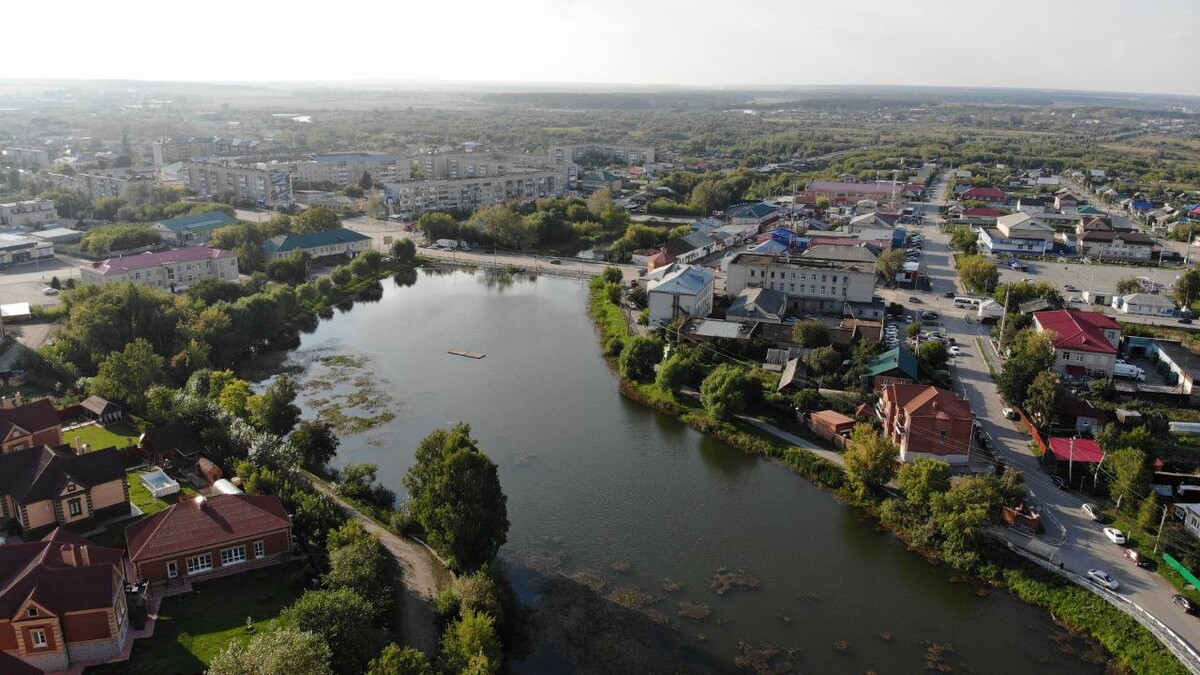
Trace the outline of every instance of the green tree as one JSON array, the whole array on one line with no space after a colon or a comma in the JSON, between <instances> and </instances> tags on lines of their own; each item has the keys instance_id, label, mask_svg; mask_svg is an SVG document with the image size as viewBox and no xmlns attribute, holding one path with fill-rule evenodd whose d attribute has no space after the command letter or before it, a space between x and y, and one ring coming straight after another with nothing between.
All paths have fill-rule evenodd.
<instances>
[{"instance_id":1,"label":"green tree","mask_svg":"<svg viewBox=\"0 0 1200 675\"><path fill-rule=\"evenodd\" d=\"M991 293L995 290L1000 278L999 272L995 264L977 255L962 257L958 262L958 275L969 291L976 293Z\"/></svg>"},{"instance_id":2,"label":"green tree","mask_svg":"<svg viewBox=\"0 0 1200 675\"><path fill-rule=\"evenodd\" d=\"M369 172L365 170L364 171L358 182L361 191L371 190L374 185L374 182Z\"/></svg>"},{"instance_id":3,"label":"green tree","mask_svg":"<svg viewBox=\"0 0 1200 675\"><path fill-rule=\"evenodd\" d=\"M950 247L968 256L973 256L978 254L978 236L969 226L959 226L949 227L949 232L951 236Z\"/></svg>"},{"instance_id":4,"label":"green tree","mask_svg":"<svg viewBox=\"0 0 1200 675\"><path fill-rule=\"evenodd\" d=\"M1161 512L1157 492L1151 491L1141 505L1138 511L1137 518L1138 526L1145 531L1151 531L1159 522Z\"/></svg>"},{"instance_id":5,"label":"green tree","mask_svg":"<svg viewBox=\"0 0 1200 675\"><path fill-rule=\"evenodd\" d=\"M896 287L896 278L899 273L903 271L906 258L904 250L900 249L889 249L881 254L877 261L877 268L880 274L888 285Z\"/></svg>"},{"instance_id":6,"label":"green tree","mask_svg":"<svg viewBox=\"0 0 1200 675\"><path fill-rule=\"evenodd\" d=\"M1131 275L1119 279L1116 284L1116 293L1123 295L1141 292L1142 288L1141 282L1137 276Z\"/></svg>"},{"instance_id":7,"label":"green tree","mask_svg":"<svg viewBox=\"0 0 1200 675\"><path fill-rule=\"evenodd\" d=\"M1025 409L1038 423L1043 428L1050 426L1056 417L1063 398L1063 387L1061 379L1058 374L1052 371L1044 371L1037 374L1027 390Z\"/></svg>"},{"instance_id":8,"label":"green tree","mask_svg":"<svg viewBox=\"0 0 1200 675\"><path fill-rule=\"evenodd\" d=\"M56 290L60 290L62 288L62 284L60 280L57 276L52 276L51 280L49 283L49 287Z\"/></svg>"},{"instance_id":9,"label":"green tree","mask_svg":"<svg viewBox=\"0 0 1200 675\"><path fill-rule=\"evenodd\" d=\"M354 280L354 274L347 266L343 265L335 268L329 277L335 285L343 287L348 285Z\"/></svg>"},{"instance_id":10,"label":"green tree","mask_svg":"<svg viewBox=\"0 0 1200 675\"><path fill-rule=\"evenodd\" d=\"M496 634L493 617L468 610L462 613L460 619L450 626L443 635L441 655L443 664L448 673L463 673L474 667L473 672L492 674L498 672L502 659L501 644ZM482 663L476 659L481 656L485 659Z\"/></svg>"},{"instance_id":11,"label":"green tree","mask_svg":"<svg viewBox=\"0 0 1200 675\"><path fill-rule=\"evenodd\" d=\"M726 421L731 419L745 408L751 381L744 368L726 363L718 366L706 376L700 386L701 402L706 412L718 420Z\"/></svg>"},{"instance_id":12,"label":"green tree","mask_svg":"<svg viewBox=\"0 0 1200 675\"><path fill-rule=\"evenodd\" d=\"M914 322L909 324L906 329L906 337L912 338L920 335L921 331L921 324Z\"/></svg>"},{"instance_id":13,"label":"green tree","mask_svg":"<svg viewBox=\"0 0 1200 675\"><path fill-rule=\"evenodd\" d=\"M384 644L382 632L373 624L373 607L362 597L353 591L344 588L336 590L306 591L295 603L280 613L280 625L320 636L329 647L332 654L331 665L335 673L342 675L359 675L365 671L372 660L378 655ZM295 672L307 672L302 669Z\"/></svg>"},{"instance_id":14,"label":"green tree","mask_svg":"<svg viewBox=\"0 0 1200 675\"><path fill-rule=\"evenodd\" d=\"M1145 452L1135 447L1124 447L1106 455L1105 462L1108 468L1109 486L1110 494L1118 499L1117 505L1129 509L1148 492L1151 473Z\"/></svg>"},{"instance_id":15,"label":"green tree","mask_svg":"<svg viewBox=\"0 0 1200 675\"><path fill-rule=\"evenodd\" d=\"M314 633L290 628L278 628L253 636L246 645L237 640L231 641L228 647L217 655L207 669L208 675L294 675L301 673L308 675L330 675L334 672L331 668L332 652L321 636ZM386 675L389 671L384 671L379 675Z\"/></svg>"},{"instance_id":16,"label":"green tree","mask_svg":"<svg viewBox=\"0 0 1200 675\"><path fill-rule=\"evenodd\" d=\"M792 330L792 337L796 344L802 347L817 348L830 345L830 333L829 328L824 322L817 320L804 320L796 323Z\"/></svg>"},{"instance_id":17,"label":"green tree","mask_svg":"<svg viewBox=\"0 0 1200 675\"><path fill-rule=\"evenodd\" d=\"M471 438L469 425L459 424L448 430L436 430L424 439L417 447L415 461L403 480L410 496L410 508L414 518L428 534L429 543L445 557L452 568L462 571L471 571L494 559L499 548L506 541L509 524L507 517L507 499L500 486L496 466L478 447L475 440Z\"/></svg>"},{"instance_id":18,"label":"green tree","mask_svg":"<svg viewBox=\"0 0 1200 675\"><path fill-rule=\"evenodd\" d=\"M1054 357L1053 345L1049 337L1044 333L1037 333L1031 330L1024 330L1017 333L1010 348L1009 355L997 377L997 384L1004 399L1011 405L1024 407L1029 388L1038 374L1052 369Z\"/></svg>"},{"instance_id":19,"label":"green tree","mask_svg":"<svg viewBox=\"0 0 1200 675\"><path fill-rule=\"evenodd\" d=\"M948 491L951 485L949 464L926 457L920 457L902 467L897 476L897 482L905 496L905 501L919 513L927 513L931 506L934 496Z\"/></svg>"},{"instance_id":20,"label":"green tree","mask_svg":"<svg viewBox=\"0 0 1200 675\"><path fill-rule=\"evenodd\" d=\"M1186 308L1190 307L1200 299L1200 268L1194 267L1181 274L1176 282L1174 294L1176 299L1182 306Z\"/></svg>"},{"instance_id":21,"label":"green tree","mask_svg":"<svg viewBox=\"0 0 1200 675\"><path fill-rule=\"evenodd\" d=\"M385 647L378 657L372 661L365 675L434 675L434 670L423 652L411 647L401 647L393 642Z\"/></svg>"},{"instance_id":22,"label":"green tree","mask_svg":"<svg viewBox=\"0 0 1200 675\"><path fill-rule=\"evenodd\" d=\"M890 440L876 432L875 428L869 424L860 423L853 428L851 442L843 454L846 474L850 481L858 487L860 493L867 494L889 482L895 474L898 453L894 445Z\"/></svg>"},{"instance_id":23,"label":"green tree","mask_svg":"<svg viewBox=\"0 0 1200 675\"><path fill-rule=\"evenodd\" d=\"M332 424L323 420L310 421L302 420L291 435L289 440L298 453L305 468L321 474L330 461L336 456L340 443Z\"/></svg>"},{"instance_id":24,"label":"green tree","mask_svg":"<svg viewBox=\"0 0 1200 675\"><path fill-rule=\"evenodd\" d=\"M634 338L626 342L618 360L619 368L622 376L629 379L640 381L648 381L654 377L654 366L662 359L663 345L661 341L655 338L642 336Z\"/></svg>"},{"instance_id":25,"label":"green tree","mask_svg":"<svg viewBox=\"0 0 1200 675\"><path fill-rule=\"evenodd\" d=\"M398 239L392 244L391 251L391 255L399 262L403 264L412 264L416 258L416 246L412 239L406 237Z\"/></svg>"},{"instance_id":26,"label":"green tree","mask_svg":"<svg viewBox=\"0 0 1200 675\"><path fill-rule=\"evenodd\" d=\"M393 589L391 583L390 565L394 562L378 539L362 531L365 536L359 536L338 546L329 545L329 570L322 581L329 590L348 589L356 593L368 602L373 608L373 617L378 621L384 620L393 603ZM329 539L334 540L332 532Z\"/></svg>"},{"instance_id":27,"label":"green tree","mask_svg":"<svg viewBox=\"0 0 1200 675\"><path fill-rule=\"evenodd\" d=\"M831 346L825 346L814 349L807 354L803 356L803 361L810 373L818 374L822 376L832 374L838 371L841 363L843 359L836 349Z\"/></svg>"},{"instance_id":28,"label":"green tree","mask_svg":"<svg viewBox=\"0 0 1200 675\"><path fill-rule=\"evenodd\" d=\"M252 397L248 404L254 423L258 428L278 436L285 436L292 431L301 415L301 409L294 404L298 391L295 381L286 375L282 375L273 381L263 394Z\"/></svg>"},{"instance_id":29,"label":"green tree","mask_svg":"<svg viewBox=\"0 0 1200 675\"><path fill-rule=\"evenodd\" d=\"M941 538L941 553L944 560L961 569L971 569L978 560L977 551L985 528L998 520L1003 499L995 476L969 476L953 484L949 490L935 494L932 498L932 514Z\"/></svg>"},{"instance_id":30,"label":"green tree","mask_svg":"<svg viewBox=\"0 0 1200 675\"><path fill-rule=\"evenodd\" d=\"M1047 282L1020 281L1020 282L1002 284L997 287L994 297L999 304L1006 305L1010 313L1018 312L1020 304L1039 298L1044 299L1053 304L1062 305L1062 297L1055 286Z\"/></svg>"},{"instance_id":31,"label":"green tree","mask_svg":"<svg viewBox=\"0 0 1200 675\"><path fill-rule=\"evenodd\" d=\"M498 627L502 625L505 612L501 588L494 575L494 564L466 575L461 575L455 579L453 589L461 612L471 611L493 617Z\"/></svg>"},{"instance_id":32,"label":"green tree","mask_svg":"<svg viewBox=\"0 0 1200 675\"><path fill-rule=\"evenodd\" d=\"M234 379L222 388L218 397L217 401L221 408L233 416L246 420L250 418L249 403L253 394L248 382L240 379Z\"/></svg>"},{"instance_id":33,"label":"green tree","mask_svg":"<svg viewBox=\"0 0 1200 675\"><path fill-rule=\"evenodd\" d=\"M123 403L132 409L140 412L143 408L145 400L144 393L154 385L165 380L164 358L156 354L151 344L144 339L139 338L126 345L122 351L113 351L100 363L97 374L92 380L90 388L91 393Z\"/></svg>"},{"instance_id":34,"label":"green tree","mask_svg":"<svg viewBox=\"0 0 1200 675\"><path fill-rule=\"evenodd\" d=\"M936 370L944 368L948 362L950 357L948 349L944 343L936 340L928 340L921 343L918 349L918 357L921 362L931 369Z\"/></svg>"},{"instance_id":35,"label":"green tree","mask_svg":"<svg viewBox=\"0 0 1200 675\"><path fill-rule=\"evenodd\" d=\"M700 369L693 351L684 347L680 347L675 350L672 355L659 366L656 382L659 387L667 391L678 392L683 386L691 383L696 379Z\"/></svg>"},{"instance_id":36,"label":"green tree","mask_svg":"<svg viewBox=\"0 0 1200 675\"><path fill-rule=\"evenodd\" d=\"M606 266L602 274L602 278L611 283L619 284L623 282L623 274L619 268L612 266Z\"/></svg>"},{"instance_id":37,"label":"green tree","mask_svg":"<svg viewBox=\"0 0 1200 675\"><path fill-rule=\"evenodd\" d=\"M356 199L362 197L364 193L364 189L357 183L345 185L341 191L343 195Z\"/></svg>"},{"instance_id":38,"label":"green tree","mask_svg":"<svg viewBox=\"0 0 1200 675\"><path fill-rule=\"evenodd\" d=\"M433 241L443 238L458 239L458 224L450 214L439 212L426 212L419 217L418 224L427 241Z\"/></svg>"},{"instance_id":39,"label":"green tree","mask_svg":"<svg viewBox=\"0 0 1200 675\"><path fill-rule=\"evenodd\" d=\"M589 212L594 215L596 219L600 219L602 215L614 204L611 191L606 188L594 192L587 198L587 207Z\"/></svg>"},{"instance_id":40,"label":"green tree","mask_svg":"<svg viewBox=\"0 0 1200 675\"><path fill-rule=\"evenodd\" d=\"M336 213L325 207L317 206L308 208L292 220L296 233L306 233L328 231L338 229L341 225L340 220Z\"/></svg>"}]
</instances>

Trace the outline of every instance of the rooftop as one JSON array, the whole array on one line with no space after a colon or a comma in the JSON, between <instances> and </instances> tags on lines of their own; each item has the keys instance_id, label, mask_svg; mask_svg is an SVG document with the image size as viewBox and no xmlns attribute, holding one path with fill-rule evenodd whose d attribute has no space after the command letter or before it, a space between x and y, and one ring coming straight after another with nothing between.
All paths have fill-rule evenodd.
<instances>
[{"instance_id":1,"label":"rooftop","mask_svg":"<svg viewBox=\"0 0 1200 675\"><path fill-rule=\"evenodd\" d=\"M899 370L913 379L917 378L919 371L917 359L905 348L898 346L879 355L867 368L864 374L865 377L872 377L893 371Z\"/></svg>"},{"instance_id":2,"label":"rooftop","mask_svg":"<svg viewBox=\"0 0 1200 675\"><path fill-rule=\"evenodd\" d=\"M369 236L344 228L339 229L301 234L279 235L272 237L264 244L264 248L270 252L281 253L329 246L341 243L350 243L369 240Z\"/></svg>"},{"instance_id":3,"label":"rooftop","mask_svg":"<svg viewBox=\"0 0 1200 675\"><path fill-rule=\"evenodd\" d=\"M883 396L885 400L890 400L903 409L909 418L966 419L973 419L969 402L956 396L949 391L932 386L902 383L889 385L883 388Z\"/></svg>"},{"instance_id":4,"label":"rooftop","mask_svg":"<svg viewBox=\"0 0 1200 675\"><path fill-rule=\"evenodd\" d=\"M1103 461L1104 453L1097 442L1093 440L1064 438L1049 438L1049 448L1055 459L1074 462L1099 463Z\"/></svg>"},{"instance_id":5,"label":"rooftop","mask_svg":"<svg viewBox=\"0 0 1200 675\"><path fill-rule=\"evenodd\" d=\"M714 275L710 270L690 265L681 265L658 280L650 282L647 287L647 291L684 295L697 295L712 283Z\"/></svg>"},{"instance_id":6,"label":"rooftop","mask_svg":"<svg viewBox=\"0 0 1200 675\"><path fill-rule=\"evenodd\" d=\"M28 505L60 495L68 483L93 486L124 479L125 471L119 452L113 447L78 455L66 448L53 448L43 446L27 448L0 455L0 493L10 495L19 504Z\"/></svg>"},{"instance_id":7,"label":"rooftop","mask_svg":"<svg viewBox=\"0 0 1200 675\"><path fill-rule=\"evenodd\" d=\"M256 536L291 528L290 518L277 497L240 494L223 494L210 497L198 497L179 502L153 516L126 529L129 557L135 561L150 559L215 546L230 539Z\"/></svg>"},{"instance_id":8,"label":"rooftop","mask_svg":"<svg viewBox=\"0 0 1200 675\"><path fill-rule=\"evenodd\" d=\"M173 264L211 260L236 258L235 254L231 252L213 248L203 247L193 247L153 253L151 252L92 263L86 267L102 275L115 274Z\"/></svg>"},{"instance_id":9,"label":"rooftop","mask_svg":"<svg viewBox=\"0 0 1200 675\"><path fill-rule=\"evenodd\" d=\"M90 543L80 537L58 527L41 541L0 545L0 614L9 619L28 602L32 602L60 616L68 612L111 607L114 601L118 578L113 567L121 563L122 551ZM6 673L11 671L0 667Z\"/></svg>"},{"instance_id":10,"label":"rooftop","mask_svg":"<svg viewBox=\"0 0 1200 675\"><path fill-rule=\"evenodd\" d=\"M213 211L206 213L182 216L161 221L159 223L173 232L179 234L208 231L235 224L239 222L234 217L222 211Z\"/></svg>"},{"instance_id":11,"label":"rooftop","mask_svg":"<svg viewBox=\"0 0 1200 675\"><path fill-rule=\"evenodd\" d=\"M1103 333L1104 330L1120 330L1119 324L1107 315L1097 312L1074 310L1051 310L1034 313L1035 324L1042 330L1055 332L1054 346L1058 349L1085 351L1107 354L1116 354L1117 350Z\"/></svg>"}]
</instances>

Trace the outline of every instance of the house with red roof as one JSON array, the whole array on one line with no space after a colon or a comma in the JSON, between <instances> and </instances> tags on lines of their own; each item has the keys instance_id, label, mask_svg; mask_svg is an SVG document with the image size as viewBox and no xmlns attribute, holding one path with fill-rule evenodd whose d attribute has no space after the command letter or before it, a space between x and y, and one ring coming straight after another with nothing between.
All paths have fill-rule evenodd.
<instances>
[{"instance_id":1,"label":"house with red roof","mask_svg":"<svg viewBox=\"0 0 1200 675\"><path fill-rule=\"evenodd\" d=\"M969 402L946 390L932 386L907 383L885 385L881 391L882 395L876 410L884 426L884 431L899 450L901 462L910 462L920 457L926 457L956 465L967 464L970 456L974 419Z\"/></svg>"},{"instance_id":2,"label":"house with red roof","mask_svg":"<svg viewBox=\"0 0 1200 675\"><path fill-rule=\"evenodd\" d=\"M994 225L998 217L1008 215L1006 211L998 209L985 207L964 208L959 216L964 220L972 223L979 224Z\"/></svg>"},{"instance_id":3,"label":"house with red roof","mask_svg":"<svg viewBox=\"0 0 1200 675\"><path fill-rule=\"evenodd\" d=\"M1008 201L1008 194L1002 190L989 187L972 187L959 195L959 199L965 201L977 201L1002 204Z\"/></svg>"},{"instance_id":4,"label":"house with red roof","mask_svg":"<svg viewBox=\"0 0 1200 675\"><path fill-rule=\"evenodd\" d=\"M0 546L0 673L62 671L81 661L105 661L121 654L130 635L125 590L125 574L122 551L93 544L59 527L40 541Z\"/></svg>"},{"instance_id":5,"label":"house with red roof","mask_svg":"<svg viewBox=\"0 0 1200 675\"><path fill-rule=\"evenodd\" d=\"M291 521L278 497L241 494L223 494L182 501L126 529L127 550L134 576L152 583L178 584L242 571L280 562L292 550Z\"/></svg>"},{"instance_id":6,"label":"house with red roof","mask_svg":"<svg viewBox=\"0 0 1200 675\"><path fill-rule=\"evenodd\" d=\"M1035 312L1033 316L1035 331L1051 333L1055 351L1054 370L1068 380L1077 381L1085 378L1112 379L1120 341L1120 326L1114 319L1098 312L1067 309Z\"/></svg>"},{"instance_id":7,"label":"house with red roof","mask_svg":"<svg viewBox=\"0 0 1200 675\"><path fill-rule=\"evenodd\" d=\"M57 411L49 399L42 399L30 402L24 402L18 392L14 397L0 400L0 455L31 447L45 445L56 446L62 444L61 420Z\"/></svg>"}]
</instances>

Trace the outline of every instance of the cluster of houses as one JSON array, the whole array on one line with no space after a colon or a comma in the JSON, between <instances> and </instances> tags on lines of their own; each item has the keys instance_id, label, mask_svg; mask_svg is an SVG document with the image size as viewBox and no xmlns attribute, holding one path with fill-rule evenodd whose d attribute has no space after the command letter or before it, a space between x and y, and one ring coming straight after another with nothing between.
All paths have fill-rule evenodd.
<instances>
[{"instance_id":1,"label":"cluster of houses","mask_svg":"<svg viewBox=\"0 0 1200 675\"><path fill-rule=\"evenodd\" d=\"M58 411L47 399L25 402L18 396L0 402L0 522L6 534L0 542L0 673L53 673L128 658L132 640L145 634L137 628L147 609L166 595L189 591L193 582L237 573L280 562L292 549L290 517L276 497L245 495L235 488L202 490L211 494L184 499L147 518L131 503L128 464L134 456L193 470L202 484L219 479L220 471L200 453L199 442L185 428L167 427L146 432L135 449L91 448L84 444L63 442L75 423L106 424L124 420L120 406L94 396L73 407ZM93 534L126 524L124 549L90 542Z\"/></svg>"}]
</instances>

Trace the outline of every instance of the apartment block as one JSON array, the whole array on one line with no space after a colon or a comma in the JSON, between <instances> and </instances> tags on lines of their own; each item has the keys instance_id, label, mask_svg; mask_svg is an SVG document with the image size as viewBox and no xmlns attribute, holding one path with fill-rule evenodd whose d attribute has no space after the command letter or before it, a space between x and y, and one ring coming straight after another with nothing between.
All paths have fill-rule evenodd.
<instances>
[{"instance_id":1,"label":"apartment block","mask_svg":"<svg viewBox=\"0 0 1200 675\"><path fill-rule=\"evenodd\" d=\"M51 158L48 150L39 148L3 147L0 151L0 162L14 166L20 166L33 165L39 168L51 168Z\"/></svg>"},{"instance_id":2,"label":"apartment block","mask_svg":"<svg viewBox=\"0 0 1200 675\"><path fill-rule=\"evenodd\" d=\"M514 200L537 199L558 196L567 188L566 173L560 169L550 170L528 170L495 176L452 179L436 179L389 183L384 184L385 200L391 212L414 218L428 211L473 210L483 206Z\"/></svg>"},{"instance_id":3,"label":"apartment block","mask_svg":"<svg viewBox=\"0 0 1200 675\"><path fill-rule=\"evenodd\" d=\"M364 173L368 173L376 183L382 183L409 180L411 173L411 163L407 158L391 154L359 152L318 155L306 159L290 161L277 161L258 163L256 167L265 171L291 173L293 181L307 184L328 183L338 187L358 182Z\"/></svg>"},{"instance_id":4,"label":"apartment block","mask_svg":"<svg viewBox=\"0 0 1200 675\"><path fill-rule=\"evenodd\" d=\"M238 165L231 162L208 162L184 161L183 166L184 185L201 197L212 198L225 196L252 200L268 206L292 202L292 175L288 172Z\"/></svg>"},{"instance_id":5,"label":"apartment block","mask_svg":"<svg viewBox=\"0 0 1200 675\"><path fill-rule=\"evenodd\" d=\"M23 227L38 227L55 221L58 217L53 200L41 199L27 200L0 204L0 225Z\"/></svg>"},{"instance_id":6,"label":"apartment block","mask_svg":"<svg viewBox=\"0 0 1200 675\"><path fill-rule=\"evenodd\" d=\"M123 195L132 179L130 174L122 172L95 172L91 173L79 173L74 177L74 181L76 189L86 194L94 202L102 198L111 197L119 197Z\"/></svg>"},{"instance_id":7,"label":"apartment block","mask_svg":"<svg viewBox=\"0 0 1200 675\"><path fill-rule=\"evenodd\" d=\"M787 294L789 310L840 312L846 303L872 303L876 277L874 264L845 262L830 260L746 253L735 255L728 265L726 293L733 298L747 288L766 288Z\"/></svg>"},{"instance_id":8,"label":"apartment block","mask_svg":"<svg viewBox=\"0 0 1200 675\"><path fill-rule=\"evenodd\" d=\"M549 151L551 160L557 164L572 163L595 166L614 162L637 165L656 162L656 149L650 146L599 144L576 145L552 146Z\"/></svg>"},{"instance_id":9,"label":"apartment block","mask_svg":"<svg viewBox=\"0 0 1200 675\"><path fill-rule=\"evenodd\" d=\"M160 139L152 142L151 147L154 164L158 166L193 158L250 153L260 151L262 145L261 141L245 139L230 139L215 137L197 138L176 137Z\"/></svg>"}]
</instances>

